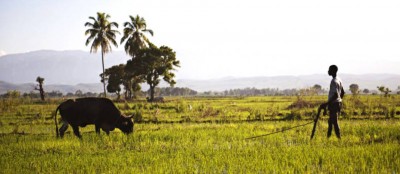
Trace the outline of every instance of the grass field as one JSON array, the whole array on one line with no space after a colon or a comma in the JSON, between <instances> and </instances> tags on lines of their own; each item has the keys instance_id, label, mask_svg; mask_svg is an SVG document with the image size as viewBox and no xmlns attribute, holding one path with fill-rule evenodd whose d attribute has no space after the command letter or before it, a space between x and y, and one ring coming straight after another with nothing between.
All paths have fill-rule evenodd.
<instances>
[{"instance_id":1,"label":"grass field","mask_svg":"<svg viewBox=\"0 0 400 174\"><path fill-rule=\"evenodd\" d=\"M318 126L315 139L309 140L313 124L280 133L254 139L245 139L250 137L278 131L310 122L316 111L315 104L324 101L325 97L315 96L303 99L308 106L293 107L302 103L295 97L258 97L170 98L166 103L150 104L140 101L116 104L126 114L136 113L135 133L127 136L118 131L114 131L108 136L103 133L99 136L94 133L94 125L81 128L83 140L76 138L69 129L64 139L56 139L54 121L51 116L57 106L63 100L54 100L43 103L24 99L2 100L0 107L0 173L179 173L400 173L400 142L399 97L385 98L378 96L363 96L356 100L349 98L345 104L344 116L339 120L343 137L340 141L334 137L326 139L327 121L326 116L321 119Z\"/></svg>"}]
</instances>

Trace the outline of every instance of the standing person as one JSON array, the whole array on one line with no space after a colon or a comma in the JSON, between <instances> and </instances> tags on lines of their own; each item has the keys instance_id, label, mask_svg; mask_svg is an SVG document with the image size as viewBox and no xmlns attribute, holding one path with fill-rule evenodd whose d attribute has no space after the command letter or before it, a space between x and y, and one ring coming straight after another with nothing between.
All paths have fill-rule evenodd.
<instances>
[{"instance_id":1,"label":"standing person","mask_svg":"<svg viewBox=\"0 0 400 174\"><path fill-rule=\"evenodd\" d=\"M329 138L330 137L332 132L332 128L334 128L336 136L340 139L341 138L339 125L338 124L338 117L339 117L342 106L342 99L344 95L344 92L342 83L341 79L337 77L338 67L335 65L331 65L328 71L328 75L332 76L334 78L331 80L330 87L328 97L328 102L321 105L325 108L328 106L329 113L328 128L327 137Z\"/></svg>"}]
</instances>

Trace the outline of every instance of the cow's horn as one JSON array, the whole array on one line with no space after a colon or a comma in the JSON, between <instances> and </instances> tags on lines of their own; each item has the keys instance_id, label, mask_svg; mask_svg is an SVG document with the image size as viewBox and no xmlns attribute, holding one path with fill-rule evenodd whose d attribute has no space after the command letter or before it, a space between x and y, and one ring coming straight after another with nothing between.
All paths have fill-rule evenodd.
<instances>
[{"instance_id":1,"label":"cow's horn","mask_svg":"<svg viewBox=\"0 0 400 174\"><path fill-rule=\"evenodd\" d=\"M124 116L127 118L133 118L134 114L133 114L129 116Z\"/></svg>"}]
</instances>

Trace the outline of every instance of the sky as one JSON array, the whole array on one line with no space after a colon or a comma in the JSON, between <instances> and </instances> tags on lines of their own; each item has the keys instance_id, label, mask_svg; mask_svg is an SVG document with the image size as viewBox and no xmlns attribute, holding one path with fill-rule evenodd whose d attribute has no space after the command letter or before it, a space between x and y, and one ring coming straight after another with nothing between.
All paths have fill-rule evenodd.
<instances>
[{"instance_id":1,"label":"sky","mask_svg":"<svg viewBox=\"0 0 400 174\"><path fill-rule=\"evenodd\" d=\"M383 73L400 74L400 0L338 0L332 1L310 0L199 0L111 0L0 0L0 55L28 52L38 50L77 50L90 51L84 44L86 40L84 23L89 21L88 16L96 16L96 12L105 12L111 16L110 20L119 23L121 32L123 22L129 21L129 15L138 15L145 18L148 28L154 30L154 36L148 36L150 40L158 46L167 45L175 51L182 65L176 72L178 79L208 79L212 78L290 75L326 74L330 64L338 65L339 73L356 74ZM123 51L123 46L120 46L113 51ZM118 43L121 36L117 36Z\"/></svg>"}]
</instances>

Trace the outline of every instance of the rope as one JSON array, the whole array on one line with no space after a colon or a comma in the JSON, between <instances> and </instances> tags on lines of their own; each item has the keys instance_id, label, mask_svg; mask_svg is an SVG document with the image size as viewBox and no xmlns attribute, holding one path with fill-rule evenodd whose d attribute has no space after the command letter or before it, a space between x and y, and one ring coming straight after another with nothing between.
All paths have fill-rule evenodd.
<instances>
[{"instance_id":1,"label":"rope","mask_svg":"<svg viewBox=\"0 0 400 174\"><path fill-rule=\"evenodd\" d=\"M308 125L309 124L311 124L315 122L313 121L300 125L296 126L281 130L282 131L278 131L267 134L257 136L246 138L246 140L251 139L257 138L265 136L267 136L278 133L282 132L296 128Z\"/></svg>"}]
</instances>

